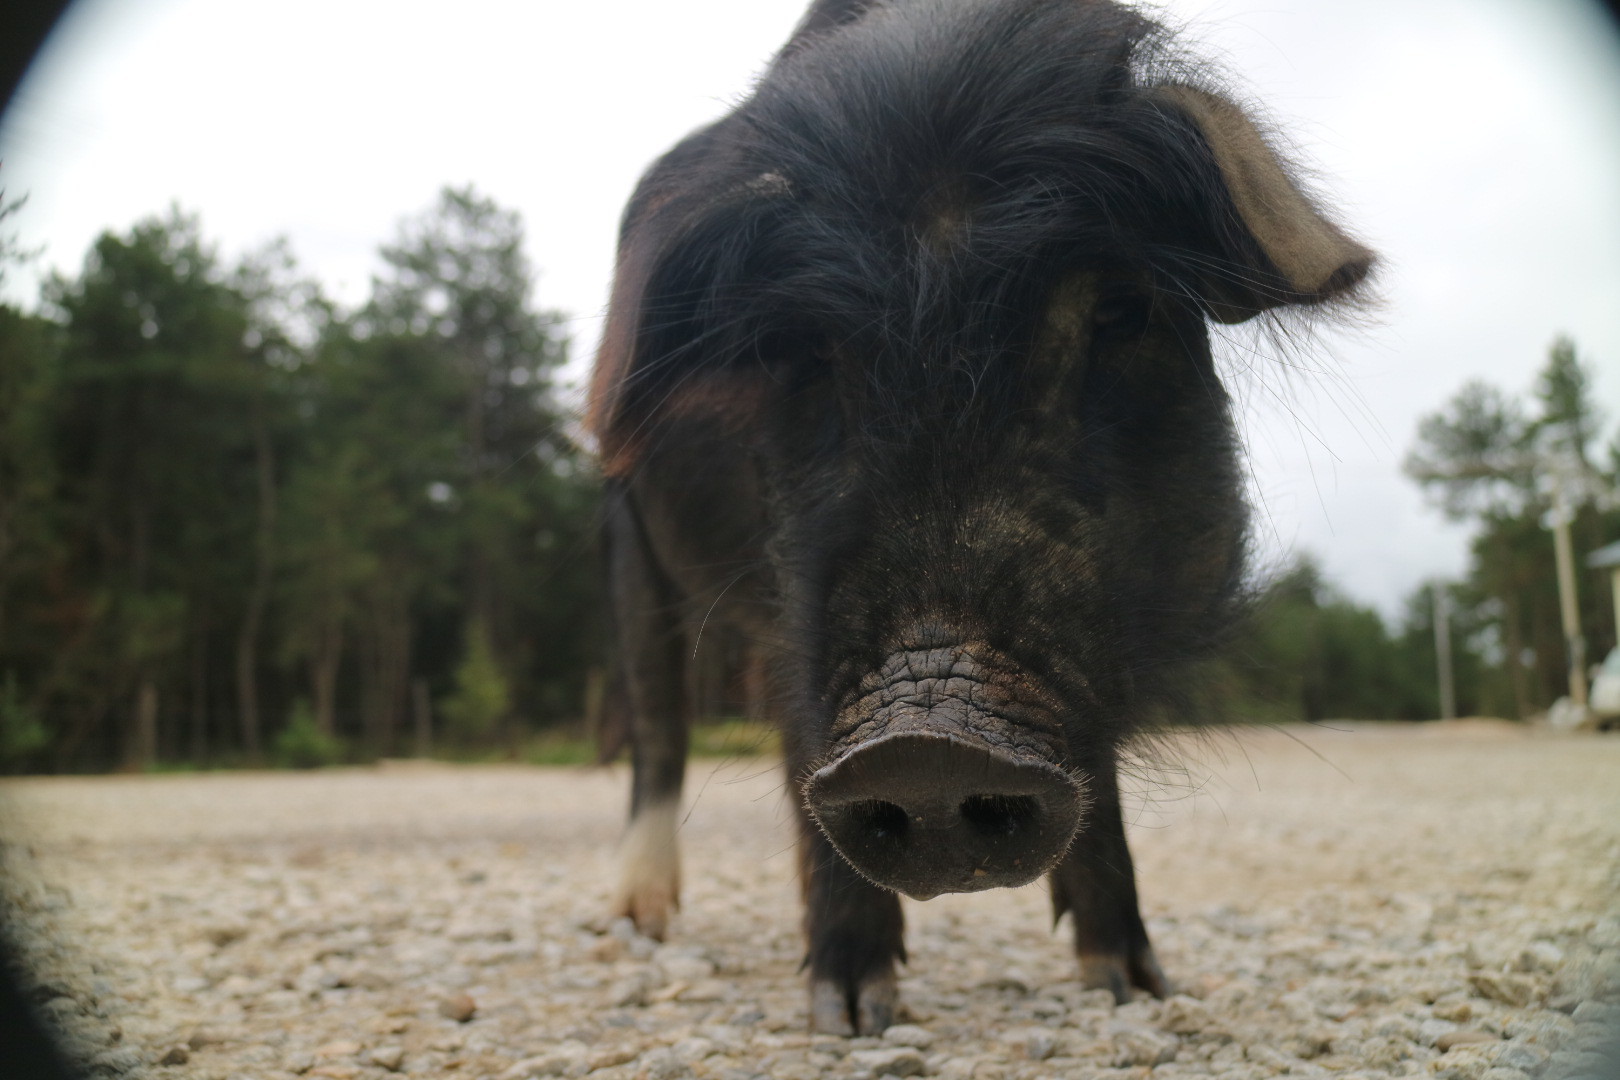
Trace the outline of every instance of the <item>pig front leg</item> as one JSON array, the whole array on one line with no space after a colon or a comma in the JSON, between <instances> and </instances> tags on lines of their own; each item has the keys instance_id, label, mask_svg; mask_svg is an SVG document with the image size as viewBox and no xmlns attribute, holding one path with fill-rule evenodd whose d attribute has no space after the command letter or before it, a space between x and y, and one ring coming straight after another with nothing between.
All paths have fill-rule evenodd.
<instances>
[{"instance_id":1,"label":"pig front leg","mask_svg":"<svg viewBox=\"0 0 1620 1080\"><path fill-rule=\"evenodd\" d=\"M1066 912L1072 915L1082 984L1089 989L1109 989L1119 1004L1127 1002L1134 986L1164 999L1171 989L1156 959L1140 915L1131 857L1125 840L1115 768L1111 762L1091 775L1090 791L1094 799L1087 819L1063 861L1050 874L1055 924Z\"/></svg>"},{"instance_id":2,"label":"pig front leg","mask_svg":"<svg viewBox=\"0 0 1620 1080\"><path fill-rule=\"evenodd\" d=\"M811 1030L818 1032L845 1035L878 1035L894 1022L898 1003L896 962L905 960L902 917L898 895L867 882L838 853L801 806L800 871L806 909L805 922L808 950L804 965L809 974Z\"/></svg>"}]
</instances>

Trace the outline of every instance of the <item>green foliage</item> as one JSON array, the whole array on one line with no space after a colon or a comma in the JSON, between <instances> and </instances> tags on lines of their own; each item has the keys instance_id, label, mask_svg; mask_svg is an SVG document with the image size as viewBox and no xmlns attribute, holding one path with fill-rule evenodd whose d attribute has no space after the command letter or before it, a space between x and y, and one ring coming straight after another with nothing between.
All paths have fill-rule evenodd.
<instances>
[{"instance_id":1,"label":"green foliage","mask_svg":"<svg viewBox=\"0 0 1620 1080\"><path fill-rule=\"evenodd\" d=\"M488 636L480 626L469 627L465 655L455 674L455 691L441 703L441 712L449 722L452 735L463 743L484 739L494 733L499 722L507 716L510 708L510 691L506 680L495 660Z\"/></svg>"},{"instance_id":2,"label":"green foliage","mask_svg":"<svg viewBox=\"0 0 1620 1080\"><path fill-rule=\"evenodd\" d=\"M1438 498L1441 508L1455 521L1483 514L1501 513L1530 499L1535 484L1528 456L1532 448L1533 430L1515 399L1487 384L1476 381L1466 384L1441 412L1422 418L1418 428L1418 445L1406 456L1405 471Z\"/></svg>"},{"instance_id":3,"label":"green foliage","mask_svg":"<svg viewBox=\"0 0 1620 1080\"><path fill-rule=\"evenodd\" d=\"M275 738L273 750L275 761L283 767L303 769L311 769L335 764L343 760L346 750L343 740L322 730L307 699L300 698L295 701L287 723Z\"/></svg>"},{"instance_id":4,"label":"green foliage","mask_svg":"<svg viewBox=\"0 0 1620 1080\"><path fill-rule=\"evenodd\" d=\"M770 724L741 718L729 717L696 724L691 731L690 750L694 756L722 758L777 755L781 753L780 732Z\"/></svg>"},{"instance_id":5,"label":"green foliage","mask_svg":"<svg viewBox=\"0 0 1620 1080\"><path fill-rule=\"evenodd\" d=\"M1536 379L1536 397L1541 406L1541 414L1531 427L1531 434L1551 452L1572 457L1584 467L1590 468L1590 448L1606 418L1593 400L1590 374L1578 359L1573 341L1560 334L1550 347L1547 364Z\"/></svg>"},{"instance_id":6,"label":"green foliage","mask_svg":"<svg viewBox=\"0 0 1620 1080\"><path fill-rule=\"evenodd\" d=\"M158 702L159 748L199 763L312 753L350 742L372 755L399 752L419 698L440 696L465 737L517 739L521 732L578 720L586 671L598 646L598 576L592 563L595 481L555 399L551 375L567 355L560 316L536 308L520 219L470 189L446 192L387 246L371 300L358 312L339 311L278 244L229 264L205 240L198 220L177 210L98 237L79 274L47 283L42 317L0 307L0 671L10 716L36 718L50 739L27 757L31 767L108 768L122 757L143 699ZM294 717L274 741L262 738L261 715ZM0 227L0 269L26 255ZM5 225L17 203L0 204Z\"/></svg>"},{"instance_id":7,"label":"green foliage","mask_svg":"<svg viewBox=\"0 0 1620 1080\"><path fill-rule=\"evenodd\" d=\"M1392 631L1376 611L1353 602L1328 585L1313 559L1303 556L1267 586L1218 676L1227 697L1227 707L1241 717L1271 721L1353 719L1432 719L1439 714L1431 602L1427 586L1410 600L1405 625ZM1462 671L1472 671L1473 657L1465 641L1453 643L1454 660ZM1463 709L1474 704L1470 696Z\"/></svg>"},{"instance_id":8,"label":"green foliage","mask_svg":"<svg viewBox=\"0 0 1620 1080\"><path fill-rule=\"evenodd\" d=\"M48 744L50 736L41 719L23 698L19 690L16 672L7 672L0 686L0 769L10 771L25 764Z\"/></svg>"},{"instance_id":9,"label":"green foliage","mask_svg":"<svg viewBox=\"0 0 1620 1080\"><path fill-rule=\"evenodd\" d=\"M16 234L10 231L8 220L18 213L27 202L27 195L7 202L4 189L0 188L0 282L4 281L6 273L11 266L23 265L30 261L39 253L38 249L27 249L20 244Z\"/></svg>"},{"instance_id":10,"label":"green foliage","mask_svg":"<svg viewBox=\"0 0 1620 1080\"><path fill-rule=\"evenodd\" d=\"M533 765L566 766L590 765L595 761L596 749L592 740L576 734L560 730L551 730L539 734L525 743L520 757L524 763Z\"/></svg>"}]
</instances>

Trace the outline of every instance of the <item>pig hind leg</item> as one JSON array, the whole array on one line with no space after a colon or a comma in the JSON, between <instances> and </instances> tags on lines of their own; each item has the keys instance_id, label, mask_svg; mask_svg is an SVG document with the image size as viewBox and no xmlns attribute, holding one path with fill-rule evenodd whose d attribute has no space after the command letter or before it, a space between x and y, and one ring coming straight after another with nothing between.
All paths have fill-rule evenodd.
<instances>
[{"instance_id":1,"label":"pig hind leg","mask_svg":"<svg viewBox=\"0 0 1620 1080\"><path fill-rule=\"evenodd\" d=\"M1134 986L1161 998L1168 995L1170 987L1156 959L1140 915L1131 857L1125 839L1115 770L1112 764L1092 774L1091 791L1094 799L1088 819L1064 860L1050 874L1055 921L1071 913L1082 982L1085 987L1109 989L1120 1004L1127 1002Z\"/></svg>"},{"instance_id":2,"label":"pig hind leg","mask_svg":"<svg viewBox=\"0 0 1620 1080\"><path fill-rule=\"evenodd\" d=\"M678 906L680 870L676 835L688 745L689 707L685 675L685 650L675 593L655 562L628 494L610 489L605 510L606 552L611 573L614 626L618 648L619 677L629 703L632 786L629 825L620 850L621 876L613 907L615 914L629 916L641 933L662 941L672 913Z\"/></svg>"}]
</instances>

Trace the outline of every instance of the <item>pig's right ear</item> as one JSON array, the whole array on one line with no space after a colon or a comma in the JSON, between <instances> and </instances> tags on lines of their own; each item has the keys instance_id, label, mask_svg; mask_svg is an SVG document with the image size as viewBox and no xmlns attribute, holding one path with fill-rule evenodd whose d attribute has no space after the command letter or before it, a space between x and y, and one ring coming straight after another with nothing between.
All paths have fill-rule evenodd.
<instances>
[{"instance_id":1,"label":"pig's right ear","mask_svg":"<svg viewBox=\"0 0 1620 1080\"><path fill-rule=\"evenodd\" d=\"M1152 92L1157 103L1189 120L1203 141L1225 193L1224 206L1213 208L1217 265L1201 275L1201 299L1210 316L1223 323L1239 323L1268 310L1288 305L1314 305L1349 298L1369 276L1375 255L1328 220L1302 191L1247 114L1239 106L1218 95L1186 85L1172 84L1157 86Z\"/></svg>"}]
</instances>

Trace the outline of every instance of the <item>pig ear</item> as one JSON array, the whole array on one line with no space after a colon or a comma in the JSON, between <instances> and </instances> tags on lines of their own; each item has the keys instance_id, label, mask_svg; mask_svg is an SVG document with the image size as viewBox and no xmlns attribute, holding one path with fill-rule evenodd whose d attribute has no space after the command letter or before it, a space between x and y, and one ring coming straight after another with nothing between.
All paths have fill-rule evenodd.
<instances>
[{"instance_id":1,"label":"pig ear","mask_svg":"<svg viewBox=\"0 0 1620 1080\"><path fill-rule=\"evenodd\" d=\"M1185 85L1163 85L1153 91L1158 100L1190 120L1205 142L1241 228L1216 228L1227 272L1207 275L1203 300L1213 318L1225 323L1240 323L1262 312L1284 305L1313 305L1347 297L1368 277L1375 255L1327 220L1303 192L1242 108L1220 96Z\"/></svg>"}]
</instances>

